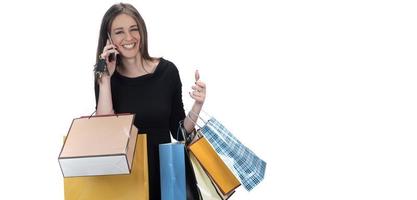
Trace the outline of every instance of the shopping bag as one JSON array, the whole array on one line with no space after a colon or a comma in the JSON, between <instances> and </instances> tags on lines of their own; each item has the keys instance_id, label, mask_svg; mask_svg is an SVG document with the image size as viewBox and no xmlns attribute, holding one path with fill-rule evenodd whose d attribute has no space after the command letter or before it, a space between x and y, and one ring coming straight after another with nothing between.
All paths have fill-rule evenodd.
<instances>
[{"instance_id":1,"label":"shopping bag","mask_svg":"<svg viewBox=\"0 0 417 200\"><path fill-rule=\"evenodd\" d=\"M161 190L161 200L186 200L186 184L185 167L185 163L184 144L176 143L170 143L166 144L159 144L160 164Z\"/></svg>"},{"instance_id":2,"label":"shopping bag","mask_svg":"<svg viewBox=\"0 0 417 200\"><path fill-rule=\"evenodd\" d=\"M160 162L161 186L161 200L197 200L201 199L201 196L197 186L196 178L193 169L189 156L188 152L186 151L185 146L188 142L185 135L185 131L183 127L183 121L181 121L177 132L177 139L180 132L186 140L181 142L164 144L159 145Z\"/></svg>"},{"instance_id":3,"label":"shopping bag","mask_svg":"<svg viewBox=\"0 0 417 200\"><path fill-rule=\"evenodd\" d=\"M89 176L91 177L78 177L64 178L64 190L65 200L140 200L149 200L148 170L147 144L146 134L138 134L132 166L131 174L123 175Z\"/></svg>"},{"instance_id":4,"label":"shopping bag","mask_svg":"<svg viewBox=\"0 0 417 200\"><path fill-rule=\"evenodd\" d=\"M186 179L186 188L187 200L203 200L198 187L196 178L192 164L190 158L190 154L185 148L185 159Z\"/></svg>"},{"instance_id":5,"label":"shopping bag","mask_svg":"<svg viewBox=\"0 0 417 200\"><path fill-rule=\"evenodd\" d=\"M232 191L227 195L223 195L222 193L215 184L208 174L201 165L193 154L194 153L190 153L189 156L192 164L196 179L198 188L201 194L203 200L225 200L229 198L236 191Z\"/></svg>"},{"instance_id":6,"label":"shopping bag","mask_svg":"<svg viewBox=\"0 0 417 200\"><path fill-rule=\"evenodd\" d=\"M200 137L199 139L188 146L188 148L192 153L201 165L210 176L220 190L223 195L227 196L231 193L238 187L241 185L239 181L232 172L226 165L213 148L204 137Z\"/></svg>"},{"instance_id":7,"label":"shopping bag","mask_svg":"<svg viewBox=\"0 0 417 200\"><path fill-rule=\"evenodd\" d=\"M135 114L118 114L116 115L107 115L83 117L77 118L73 120L65 141L60 153L58 160L64 177L91 176L101 175L128 174L131 172L132 163L138 130L133 124Z\"/></svg>"},{"instance_id":8,"label":"shopping bag","mask_svg":"<svg viewBox=\"0 0 417 200\"><path fill-rule=\"evenodd\" d=\"M266 162L261 159L254 153L248 148L244 145L228 130L218 121L213 117L210 116L208 120L204 120L201 116L197 116L204 122L204 125L201 125L200 132L204 136L224 162L233 172L247 191L250 191L262 181L264 177L266 166Z\"/></svg>"}]
</instances>

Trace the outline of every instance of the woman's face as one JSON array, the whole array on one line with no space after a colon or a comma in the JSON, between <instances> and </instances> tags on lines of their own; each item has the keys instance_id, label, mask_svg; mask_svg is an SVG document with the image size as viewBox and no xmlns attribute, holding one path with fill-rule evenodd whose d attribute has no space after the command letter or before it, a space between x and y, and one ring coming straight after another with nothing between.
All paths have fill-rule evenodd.
<instances>
[{"instance_id":1,"label":"woman's face","mask_svg":"<svg viewBox=\"0 0 417 200\"><path fill-rule=\"evenodd\" d=\"M126 14L119 14L113 21L111 27L111 31L110 35L112 39L113 44L117 47L117 49L122 56L126 58L132 58L136 56L139 52L140 40L139 28L135 20L130 16Z\"/></svg>"}]
</instances>

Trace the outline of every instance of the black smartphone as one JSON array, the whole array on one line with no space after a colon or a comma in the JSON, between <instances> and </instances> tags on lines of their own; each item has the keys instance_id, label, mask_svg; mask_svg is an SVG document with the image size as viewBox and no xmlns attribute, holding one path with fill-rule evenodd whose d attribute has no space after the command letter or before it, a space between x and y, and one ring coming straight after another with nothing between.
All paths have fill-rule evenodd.
<instances>
[{"instance_id":1,"label":"black smartphone","mask_svg":"<svg viewBox=\"0 0 417 200\"><path fill-rule=\"evenodd\" d=\"M109 62L111 62L116 59L117 59L116 54L115 53L111 53L109 56ZM110 41L110 44L114 45L110 36L110 33L107 33L109 41Z\"/></svg>"}]
</instances>

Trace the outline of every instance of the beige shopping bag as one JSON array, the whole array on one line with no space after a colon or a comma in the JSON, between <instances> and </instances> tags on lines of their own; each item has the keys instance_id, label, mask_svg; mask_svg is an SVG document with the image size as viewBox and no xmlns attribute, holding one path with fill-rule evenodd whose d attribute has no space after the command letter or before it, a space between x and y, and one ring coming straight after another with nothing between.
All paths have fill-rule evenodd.
<instances>
[{"instance_id":1,"label":"beige shopping bag","mask_svg":"<svg viewBox=\"0 0 417 200\"><path fill-rule=\"evenodd\" d=\"M132 162L138 130L133 124L134 114L119 114L117 115L97 116L83 117L74 119L69 130L67 137L59 156L59 163L64 177L92 176L101 175L128 174L131 172Z\"/></svg>"},{"instance_id":2,"label":"beige shopping bag","mask_svg":"<svg viewBox=\"0 0 417 200\"><path fill-rule=\"evenodd\" d=\"M148 170L147 147L146 135L144 134L137 135L137 140L131 173L127 175L110 175L102 176L78 177L64 178L64 186L65 200L149 200Z\"/></svg>"}]
</instances>

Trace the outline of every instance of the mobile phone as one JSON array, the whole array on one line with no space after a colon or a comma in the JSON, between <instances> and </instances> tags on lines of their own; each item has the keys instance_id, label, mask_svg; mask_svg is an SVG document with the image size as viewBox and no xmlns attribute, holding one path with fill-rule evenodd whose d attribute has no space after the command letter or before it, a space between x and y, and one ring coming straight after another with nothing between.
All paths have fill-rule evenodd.
<instances>
[{"instance_id":1,"label":"mobile phone","mask_svg":"<svg viewBox=\"0 0 417 200\"><path fill-rule=\"evenodd\" d=\"M116 54L114 53L110 53L109 58L109 62L111 62L116 59ZM114 45L110 36L110 33L107 33L109 41L110 41L110 44Z\"/></svg>"}]
</instances>

